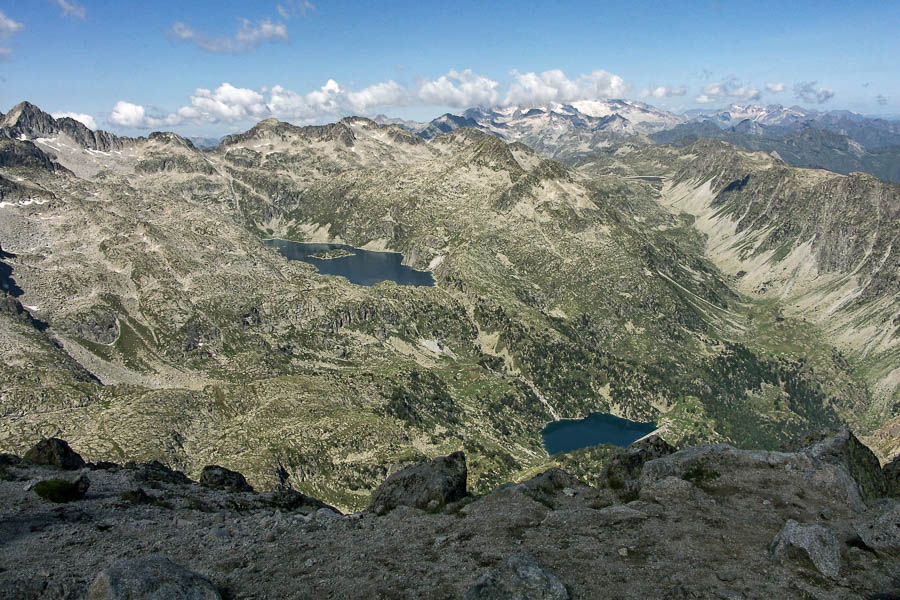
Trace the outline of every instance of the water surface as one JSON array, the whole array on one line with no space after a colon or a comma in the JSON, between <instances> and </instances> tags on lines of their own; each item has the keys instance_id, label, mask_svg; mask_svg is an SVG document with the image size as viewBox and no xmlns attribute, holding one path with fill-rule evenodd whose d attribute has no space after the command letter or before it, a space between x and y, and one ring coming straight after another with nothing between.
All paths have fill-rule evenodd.
<instances>
[{"instance_id":1,"label":"water surface","mask_svg":"<svg viewBox=\"0 0 900 600\"><path fill-rule=\"evenodd\" d=\"M299 260L314 265L321 274L343 276L356 285L370 286L383 281L392 281L400 285L425 286L433 286L435 282L431 271L419 271L402 264L403 255L395 252L381 252L365 250L343 244L323 243L303 243L277 239L264 241L268 245L277 248L281 254L290 260ZM318 258L314 256L333 250L343 250L354 254L337 258Z\"/></svg>"},{"instance_id":2,"label":"water surface","mask_svg":"<svg viewBox=\"0 0 900 600\"><path fill-rule=\"evenodd\" d=\"M552 422L543 429L542 434L545 448L550 455L562 452L568 452L582 448L604 443L612 444L625 447L656 429L656 425L652 423L642 423L629 420L604 413L593 413L584 419L570 420L566 419Z\"/></svg>"}]
</instances>

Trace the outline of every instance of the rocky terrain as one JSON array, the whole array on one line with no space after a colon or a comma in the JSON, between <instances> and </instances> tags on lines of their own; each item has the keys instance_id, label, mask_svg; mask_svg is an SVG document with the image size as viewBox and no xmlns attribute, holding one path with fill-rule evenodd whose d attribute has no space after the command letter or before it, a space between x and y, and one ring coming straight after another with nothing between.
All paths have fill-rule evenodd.
<instances>
[{"instance_id":1,"label":"rocky terrain","mask_svg":"<svg viewBox=\"0 0 900 600\"><path fill-rule=\"evenodd\" d=\"M463 448L468 458L469 488L480 493L551 464L579 463L580 458L548 457L539 432L551 420L599 411L657 423L664 439L678 446L712 441L772 450L810 430L850 424L887 462L896 455L896 279L891 279L896 188L869 178L813 174L723 146L701 144L685 149L645 145L619 145L573 170L528 148L467 127L424 140L399 127L353 117L322 127L299 127L269 119L205 152L172 132L135 139L110 138L107 151L30 105L22 104L5 114L0 132L0 274L4 286L0 323L0 448L21 454L39 437L64 436L90 461L158 461L198 478L205 464L218 464L243 473L254 487L269 490L288 485L347 511L362 508L386 472ZM402 252L408 265L434 271L435 287L357 286L286 259L263 243L271 236L299 241L332 241ZM732 212L749 202L777 235L760 248L769 253L741 274L710 249L712 226L692 213L706 182ZM847 282L848 301L823 314L776 290L816 279L806 271L756 289L784 239L806 249L810 236L818 270ZM846 224L835 218L806 227L817 193L856 201L860 209L840 244L821 244ZM759 176L779 173L783 201L770 211L757 204L778 182ZM628 176L666 175L664 183L629 180ZM796 196L804 198L805 214L789 211Z\"/></svg>"},{"instance_id":2,"label":"rocky terrain","mask_svg":"<svg viewBox=\"0 0 900 600\"><path fill-rule=\"evenodd\" d=\"M22 457L0 456L0 597L14 599L127 598L403 598L534 599L599 598L895 598L900 592L900 486L896 463L882 470L873 454L846 431L793 451L746 451L725 444L686 448L677 452L655 436L609 458L590 486L556 467L520 483L506 484L476 496L467 492L466 456L457 453L396 472L380 484L368 510L347 515L293 490L254 492L239 473L212 466L205 468L198 483L158 463L85 463L64 441L43 440ZM49 500L46 490L52 481L82 482L71 498Z\"/></svg>"}]
</instances>

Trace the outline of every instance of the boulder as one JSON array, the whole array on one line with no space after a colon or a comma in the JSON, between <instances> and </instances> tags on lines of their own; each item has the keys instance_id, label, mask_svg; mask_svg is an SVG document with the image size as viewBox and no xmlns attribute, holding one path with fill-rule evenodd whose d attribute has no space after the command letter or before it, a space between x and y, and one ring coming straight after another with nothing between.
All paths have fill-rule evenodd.
<instances>
[{"instance_id":1,"label":"boulder","mask_svg":"<svg viewBox=\"0 0 900 600\"><path fill-rule=\"evenodd\" d=\"M21 464L22 460L21 458L14 454L2 453L0 456L0 466L17 466Z\"/></svg>"},{"instance_id":2,"label":"boulder","mask_svg":"<svg viewBox=\"0 0 900 600\"><path fill-rule=\"evenodd\" d=\"M274 506L282 510L298 512L304 515L314 513L320 509L328 509L336 513L341 514L337 509L315 498L306 495L298 491L290 489L274 491L269 501Z\"/></svg>"},{"instance_id":3,"label":"boulder","mask_svg":"<svg viewBox=\"0 0 900 600\"><path fill-rule=\"evenodd\" d=\"M165 483L181 485L188 485L194 483L184 473L174 470L155 460L147 463L138 463L130 462L125 465L125 468L135 470L135 478L149 483Z\"/></svg>"},{"instance_id":4,"label":"boulder","mask_svg":"<svg viewBox=\"0 0 900 600\"><path fill-rule=\"evenodd\" d=\"M48 438L40 441L27 452L23 457L25 460L35 464L53 466L68 470L74 470L83 468L86 464L82 457L71 449L66 441L56 438Z\"/></svg>"},{"instance_id":5,"label":"boulder","mask_svg":"<svg viewBox=\"0 0 900 600\"><path fill-rule=\"evenodd\" d=\"M516 553L501 564L484 575L471 587L467 590L465 597L468 600L567 600L571 597L564 583L557 577L548 571L529 553Z\"/></svg>"},{"instance_id":6,"label":"boulder","mask_svg":"<svg viewBox=\"0 0 900 600\"><path fill-rule=\"evenodd\" d=\"M131 600L136 599L159 600L221 600L221 596L208 579L179 565L160 555L152 555L146 557L117 561L100 572L89 588L86 600Z\"/></svg>"},{"instance_id":7,"label":"boulder","mask_svg":"<svg viewBox=\"0 0 900 600\"><path fill-rule=\"evenodd\" d=\"M449 503L461 499L467 495L467 470L465 456L461 450L444 457L439 457L429 462L408 467L389 476L374 492L369 508L377 514L382 515L399 506L408 506L428 510L436 510Z\"/></svg>"},{"instance_id":8,"label":"boulder","mask_svg":"<svg viewBox=\"0 0 900 600\"><path fill-rule=\"evenodd\" d=\"M811 563L819 572L828 577L834 578L838 576L841 565L840 544L836 534L831 530L820 525L802 525L793 520L789 520L772 542L770 549L775 558L792 560Z\"/></svg>"},{"instance_id":9,"label":"boulder","mask_svg":"<svg viewBox=\"0 0 900 600\"><path fill-rule=\"evenodd\" d=\"M553 496L566 489L575 490L586 486L573 475L557 467L554 467L523 483L525 494L534 500L551 507L554 506Z\"/></svg>"},{"instance_id":10,"label":"boulder","mask_svg":"<svg viewBox=\"0 0 900 600\"><path fill-rule=\"evenodd\" d=\"M865 515L853 522L853 527L862 542L869 548L881 556L900 556L900 502L893 499L885 499L875 504Z\"/></svg>"},{"instance_id":11,"label":"boulder","mask_svg":"<svg viewBox=\"0 0 900 600\"><path fill-rule=\"evenodd\" d=\"M42 481L36 484L33 489L38 496L55 503L63 503L78 500L84 497L90 485L89 479L84 475L73 481L69 481L61 479L51 479Z\"/></svg>"},{"instance_id":12,"label":"boulder","mask_svg":"<svg viewBox=\"0 0 900 600\"><path fill-rule=\"evenodd\" d=\"M825 501L842 504L853 510L861 510L865 508L857 483L844 465L820 460L806 452L779 452L737 449L727 444L687 448L670 455L647 462L642 469L639 489L654 488L667 477L675 477L685 480L706 493L723 493L730 496L738 492L757 495L772 477L785 481L793 481L797 488L812 496L817 496Z\"/></svg>"},{"instance_id":13,"label":"boulder","mask_svg":"<svg viewBox=\"0 0 900 600\"><path fill-rule=\"evenodd\" d=\"M623 451L613 457L605 464L600 476L600 483L604 484L618 493L625 496L635 495L639 488L639 480L643 466L647 462L674 453L674 448L657 435L654 435L634 443Z\"/></svg>"},{"instance_id":14,"label":"boulder","mask_svg":"<svg viewBox=\"0 0 900 600\"><path fill-rule=\"evenodd\" d=\"M870 449L859 441L852 432L845 428L836 434L810 446L803 452L816 460L844 466L856 482L863 501L870 504L877 499L887 496L888 487L878 459Z\"/></svg>"},{"instance_id":15,"label":"boulder","mask_svg":"<svg viewBox=\"0 0 900 600\"><path fill-rule=\"evenodd\" d=\"M221 489L236 492L254 492L253 488L247 482L245 478L241 473L216 465L208 465L203 468L200 478L200 484L210 488Z\"/></svg>"}]
</instances>

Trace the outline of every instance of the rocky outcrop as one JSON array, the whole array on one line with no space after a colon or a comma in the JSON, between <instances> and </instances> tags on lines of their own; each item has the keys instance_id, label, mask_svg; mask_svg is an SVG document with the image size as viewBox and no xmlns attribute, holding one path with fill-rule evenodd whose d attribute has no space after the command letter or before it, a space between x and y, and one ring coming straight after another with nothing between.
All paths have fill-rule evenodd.
<instances>
[{"instance_id":1,"label":"rocky outcrop","mask_svg":"<svg viewBox=\"0 0 900 600\"><path fill-rule=\"evenodd\" d=\"M601 474L599 484L607 486L623 496L636 496L639 488L639 480L643 467L646 462L674 453L675 449L657 435L653 435L630 445L622 452L616 455L605 464Z\"/></svg>"},{"instance_id":2,"label":"rocky outcrop","mask_svg":"<svg viewBox=\"0 0 900 600\"><path fill-rule=\"evenodd\" d=\"M241 473L219 466L213 465L209 465L203 468L200 478L200 484L211 488L227 490L237 492L250 492L254 491Z\"/></svg>"},{"instance_id":3,"label":"rocky outcrop","mask_svg":"<svg viewBox=\"0 0 900 600\"><path fill-rule=\"evenodd\" d=\"M888 490L884 474L877 458L869 448L861 443L849 429L844 429L836 435L830 436L808 448L805 452L814 459L830 463L844 466L856 482L859 488L859 493L867 503L885 496Z\"/></svg>"},{"instance_id":4,"label":"rocky outcrop","mask_svg":"<svg viewBox=\"0 0 900 600\"><path fill-rule=\"evenodd\" d=\"M369 509L379 515L384 514L399 506L407 506L434 511L451 502L461 499L467 495L467 469L465 455L461 450L445 457L439 457L427 463L412 466L390 475L373 493Z\"/></svg>"},{"instance_id":5,"label":"rocky outcrop","mask_svg":"<svg viewBox=\"0 0 900 600\"><path fill-rule=\"evenodd\" d=\"M900 502L893 499L884 499L877 503L864 515L853 522L853 528L865 546L880 555L900 557Z\"/></svg>"},{"instance_id":6,"label":"rocky outcrop","mask_svg":"<svg viewBox=\"0 0 900 600\"><path fill-rule=\"evenodd\" d=\"M766 485L773 471L792 471L802 483L804 494L821 494L859 510L865 506L858 483L843 462L830 462L834 455L830 453L819 454L817 450L809 449L799 452L779 452L748 450L740 450L726 444L688 448L665 457L649 461L644 465L639 482L640 497L651 497L664 489L673 490L673 479L688 482L694 487L709 492L720 490L754 490ZM839 444L844 435L821 442L831 447Z\"/></svg>"},{"instance_id":7,"label":"rocky outcrop","mask_svg":"<svg viewBox=\"0 0 900 600\"><path fill-rule=\"evenodd\" d=\"M208 579L197 573L188 570L174 563L161 554L145 557L118 561L101 571L90 587L86 600L133 600L140 599L195 600L221 600L221 596Z\"/></svg>"},{"instance_id":8,"label":"rocky outcrop","mask_svg":"<svg viewBox=\"0 0 900 600\"><path fill-rule=\"evenodd\" d=\"M474 585L468 590L465 596L466 600L567 600L571 597L563 582L543 567L534 556L527 553L519 553L510 557L500 565L487 573Z\"/></svg>"},{"instance_id":9,"label":"rocky outcrop","mask_svg":"<svg viewBox=\"0 0 900 600\"><path fill-rule=\"evenodd\" d=\"M772 551L774 557L811 563L819 572L828 577L835 578L839 575L841 564L840 546L836 534L831 530L817 524L807 525L802 525L793 520L789 520L773 542Z\"/></svg>"},{"instance_id":10,"label":"rocky outcrop","mask_svg":"<svg viewBox=\"0 0 900 600\"><path fill-rule=\"evenodd\" d=\"M47 438L39 442L34 446L24 455L24 459L34 464L52 466L68 470L73 470L83 468L86 463L80 455L71 449L66 441L56 438Z\"/></svg>"},{"instance_id":11,"label":"rocky outcrop","mask_svg":"<svg viewBox=\"0 0 900 600\"><path fill-rule=\"evenodd\" d=\"M270 501L272 505L280 509L288 511L297 512L301 514L308 515L323 509L339 514L339 510L317 499L292 489L280 490L273 493Z\"/></svg>"},{"instance_id":12,"label":"rocky outcrop","mask_svg":"<svg viewBox=\"0 0 900 600\"><path fill-rule=\"evenodd\" d=\"M157 483L162 482L179 485L188 485L193 483L184 473L170 468L157 461L152 461L147 463L127 463L124 468L136 470L135 477L138 481L150 483Z\"/></svg>"},{"instance_id":13,"label":"rocky outcrop","mask_svg":"<svg viewBox=\"0 0 900 600\"><path fill-rule=\"evenodd\" d=\"M0 167L7 168L18 167L42 169L52 172L68 172L65 168L54 162L53 158L44 152L31 142L17 139L5 139L0 136Z\"/></svg>"}]
</instances>

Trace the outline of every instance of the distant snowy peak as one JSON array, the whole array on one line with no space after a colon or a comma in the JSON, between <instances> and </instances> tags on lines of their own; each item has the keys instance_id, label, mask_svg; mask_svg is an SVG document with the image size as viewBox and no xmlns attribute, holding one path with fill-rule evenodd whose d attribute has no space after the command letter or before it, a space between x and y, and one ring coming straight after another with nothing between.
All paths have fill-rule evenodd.
<instances>
[{"instance_id":1,"label":"distant snowy peak","mask_svg":"<svg viewBox=\"0 0 900 600\"><path fill-rule=\"evenodd\" d=\"M538 141L545 144L548 139L558 140L575 137L588 136L598 133L614 136L647 134L673 127L686 121L685 117L666 112L646 104L625 100L584 100L566 104L555 102L537 106L515 106L470 108L456 115L444 114L416 131L421 136L427 138L461 127L474 127L494 134L508 141L521 141L534 144Z\"/></svg>"},{"instance_id":2,"label":"distant snowy peak","mask_svg":"<svg viewBox=\"0 0 900 600\"><path fill-rule=\"evenodd\" d=\"M786 107L777 104L765 106L757 105L741 105L733 104L721 109L712 110L702 109L692 110L685 114L695 120L712 120L726 127L731 127L748 120L767 126L788 126L798 123L816 119L823 113L810 109L805 109L798 106Z\"/></svg>"}]
</instances>

